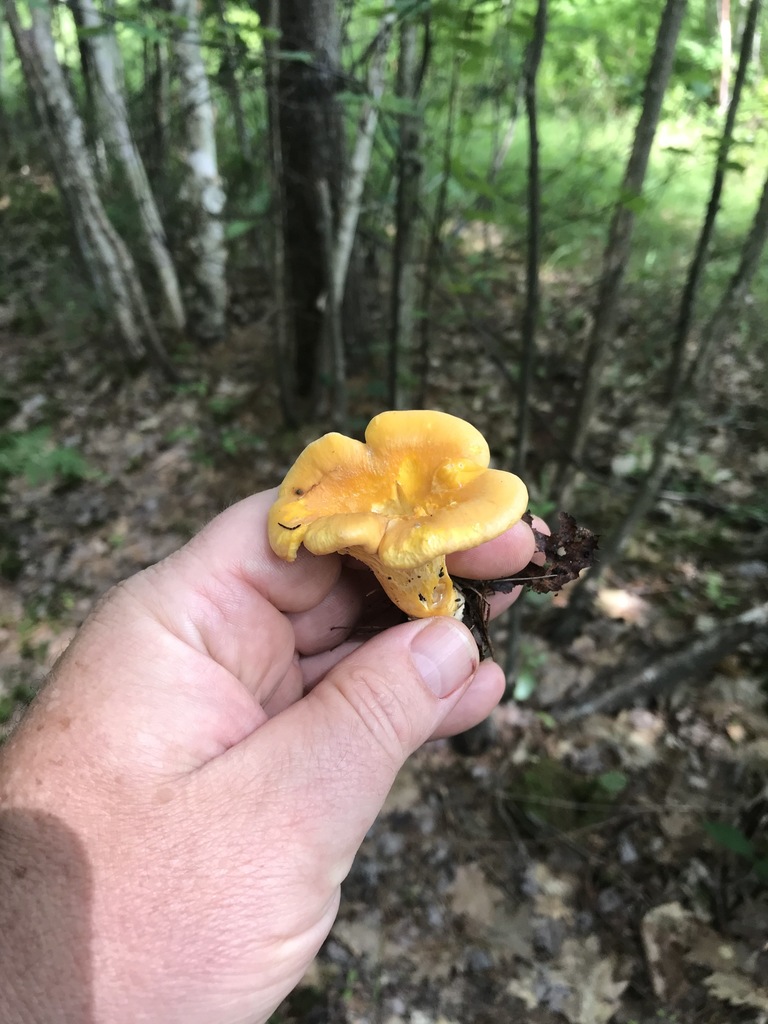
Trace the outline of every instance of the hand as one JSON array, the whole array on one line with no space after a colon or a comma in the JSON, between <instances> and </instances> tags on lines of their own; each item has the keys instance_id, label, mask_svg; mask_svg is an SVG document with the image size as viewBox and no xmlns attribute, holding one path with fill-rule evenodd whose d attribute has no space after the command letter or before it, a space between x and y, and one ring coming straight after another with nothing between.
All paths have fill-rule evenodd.
<instances>
[{"instance_id":1,"label":"hand","mask_svg":"<svg viewBox=\"0 0 768 1024\"><path fill-rule=\"evenodd\" d=\"M277 560L267 543L265 519L273 493L251 497L223 513L182 550L112 590L89 617L2 754L0 769L0 1020L54 1024L229 1024L264 1021L302 976L336 917L341 884L404 759L428 739L467 729L487 716L504 691L503 673L493 662L478 663L476 647L466 627L451 619L429 619L396 625L361 644L349 638L373 577L346 568L337 556L316 558L303 551L293 565ZM449 569L465 577L488 578L519 571L534 554L533 532L521 522L501 538L449 559ZM513 599L498 595L495 612Z\"/></svg>"}]
</instances>

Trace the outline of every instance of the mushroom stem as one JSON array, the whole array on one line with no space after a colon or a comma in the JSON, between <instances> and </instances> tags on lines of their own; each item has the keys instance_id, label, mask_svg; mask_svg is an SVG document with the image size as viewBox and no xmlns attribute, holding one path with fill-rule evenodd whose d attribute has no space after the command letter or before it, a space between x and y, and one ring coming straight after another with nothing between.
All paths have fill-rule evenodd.
<instances>
[{"instance_id":1,"label":"mushroom stem","mask_svg":"<svg viewBox=\"0 0 768 1024\"><path fill-rule=\"evenodd\" d=\"M351 547L347 552L370 567L390 600L411 618L419 618L444 615L462 619L464 604L463 595L455 588L446 568L445 557L438 557L422 565L407 569L394 568L386 565L375 555L360 548Z\"/></svg>"}]
</instances>

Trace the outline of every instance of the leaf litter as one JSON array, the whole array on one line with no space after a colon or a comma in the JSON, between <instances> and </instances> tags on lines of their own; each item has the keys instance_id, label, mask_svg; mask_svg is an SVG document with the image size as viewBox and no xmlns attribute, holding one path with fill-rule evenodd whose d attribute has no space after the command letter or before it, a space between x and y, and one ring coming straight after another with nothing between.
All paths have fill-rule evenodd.
<instances>
[{"instance_id":1,"label":"leaf litter","mask_svg":"<svg viewBox=\"0 0 768 1024\"><path fill-rule=\"evenodd\" d=\"M604 584L604 613L563 652L548 646L545 632L530 635L531 650L539 655L535 696L529 705L504 705L495 713L496 743L471 761L461 759L444 740L417 752L400 775L346 882L337 924L308 976L275 1016L275 1024L485 1024L524 1021L528 1024L650 1024L665 1019L683 1024L755 1024L766 1019L768 888L757 871L764 858L768 815L763 789L768 760L768 716L760 667L738 653L703 685L682 687L666 703L593 716L567 727L547 718L546 707L588 683L600 667L657 643L665 629L684 634L691 617L674 602L681 593L696 614L711 613L695 594L703 570L691 552L666 553L652 525L636 545L636 579L613 575ZM265 331L251 326L237 330L227 355L207 354L196 379L168 395L144 374L115 386L106 376L92 387L91 354L87 348L61 350L33 377L26 368L30 350L24 339L3 338L8 379L18 391L18 431L50 425L55 443L75 447L94 474L84 479L11 480L3 508L2 552L11 574L0 581L0 672L6 732L101 592L176 548L222 507L281 478L296 451L318 432L311 427L289 438L280 431L276 395L262 384L244 389L239 380L261 381L271 342ZM464 338L455 350L474 360L472 374L460 375L490 401L454 384L442 391L439 407L471 419L495 439L496 455L511 452L512 435L494 365ZM765 585L762 554L741 543L741 558L759 569L738 578L750 589ZM726 822L753 845L730 849L706 830L710 822ZM670 502L677 529L695 533L704 526L701 514ZM709 592L726 601L725 583L710 575ZM591 526L610 512L596 511Z\"/></svg>"}]
</instances>

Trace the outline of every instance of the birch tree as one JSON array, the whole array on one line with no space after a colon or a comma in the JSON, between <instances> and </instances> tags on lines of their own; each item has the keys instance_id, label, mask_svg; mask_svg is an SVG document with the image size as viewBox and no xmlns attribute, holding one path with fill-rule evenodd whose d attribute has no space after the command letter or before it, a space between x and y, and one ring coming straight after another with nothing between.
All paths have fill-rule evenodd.
<instances>
[{"instance_id":1,"label":"birch tree","mask_svg":"<svg viewBox=\"0 0 768 1024\"><path fill-rule=\"evenodd\" d=\"M341 313L366 180L370 165L379 113L379 106L384 89L383 65L388 50L395 19L394 12L386 12L370 49L371 59L367 80L367 95L359 118L357 135L344 185L344 191L335 238L332 234L332 213L328 183L324 180L320 184L320 194L327 248L327 261L330 267L329 292L325 305L326 331L330 338L329 346L333 386L332 420L336 428L346 428L347 405L346 386L346 360Z\"/></svg>"},{"instance_id":2,"label":"birch tree","mask_svg":"<svg viewBox=\"0 0 768 1024\"><path fill-rule=\"evenodd\" d=\"M170 8L177 20L172 45L180 80L181 122L183 138L182 164L183 174L181 198L185 213L184 230L185 260L191 284L187 301L190 329L201 341L214 342L225 336L228 293L226 277L227 256L222 217L226 198L219 172L215 130L215 115L208 78L203 60L196 0L170 0Z\"/></svg>"},{"instance_id":3,"label":"birch tree","mask_svg":"<svg viewBox=\"0 0 768 1024\"><path fill-rule=\"evenodd\" d=\"M83 24L87 31L80 43L88 54L96 84L95 99L99 127L115 159L121 167L137 209L144 242L150 259L155 267L160 293L172 325L179 332L184 329L186 321L177 274L167 243L165 231L143 162L136 146L130 126L123 85L122 63L113 29L103 19L92 0L77 0Z\"/></svg>"},{"instance_id":4,"label":"birch tree","mask_svg":"<svg viewBox=\"0 0 768 1024\"><path fill-rule=\"evenodd\" d=\"M98 90L94 65L85 30L86 26L82 6L78 0L69 0L69 7L75 24L81 64L84 95L83 111L86 140L92 155L100 181L107 180L108 170L105 147L99 130L96 98Z\"/></svg>"},{"instance_id":5,"label":"birch tree","mask_svg":"<svg viewBox=\"0 0 768 1024\"><path fill-rule=\"evenodd\" d=\"M173 370L151 318L146 298L131 254L107 216L100 197L85 142L84 129L56 55L49 8L40 2L29 5L29 25L23 26L15 0L5 0L5 11L31 97L45 133L51 164L70 217L77 246L98 297L108 309L130 356L138 359L149 353L170 376Z\"/></svg>"},{"instance_id":6,"label":"birch tree","mask_svg":"<svg viewBox=\"0 0 768 1024\"><path fill-rule=\"evenodd\" d=\"M721 48L721 62L719 92L719 112L724 114L729 105L732 56L732 42L731 5L730 0L719 0L717 15Z\"/></svg>"}]
</instances>

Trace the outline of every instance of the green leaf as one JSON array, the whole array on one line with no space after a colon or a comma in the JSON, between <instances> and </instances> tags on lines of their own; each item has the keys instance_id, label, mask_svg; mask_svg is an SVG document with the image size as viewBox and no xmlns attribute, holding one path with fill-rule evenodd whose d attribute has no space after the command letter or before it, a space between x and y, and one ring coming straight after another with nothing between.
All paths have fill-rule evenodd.
<instances>
[{"instance_id":1,"label":"green leaf","mask_svg":"<svg viewBox=\"0 0 768 1024\"><path fill-rule=\"evenodd\" d=\"M513 698L517 701L524 701L530 698L536 688L537 681L530 671L523 670L518 675L514 685Z\"/></svg>"},{"instance_id":2,"label":"green leaf","mask_svg":"<svg viewBox=\"0 0 768 1024\"><path fill-rule=\"evenodd\" d=\"M415 101L406 97L400 97L392 95L384 95L380 102L380 108L383 112L400 115L415 116L418 112L418 106Z\"/></svg>"},{"instance_id":3,"label":"green leaf","mask_svg":"<svg viewBox=\"0 0 768 1024\"><path fill-rule=\"evenodd\" d=\"M278 61L290 61L312 65L315 61L315 57L311 52L303 51L281 51L277 55Z\"/></svg>"},{"instance_id":4,"label":"green leaf","mask_svg":"<svg viewBox=\"0 0 768 1024\"><path fill-rule=\"evenodd\" d=\"M256 227L256 221L249 219L241 219L228 222L225 227L225 235L227 240L231 241L244 235Z\"/></svg>"},{"instance_id":5,"label":"green leaf","mask_svg":"<svg viewBox=\"0 0 768 1024\"><path fill-rule=\"evenodd\" d=\"M112 30L112 25L105 23L95 26L83 26L77 29L77 33L80 38L86 39L109 34Z\"/></svg>"},{"instance_id":6,"label":"green leaf","mask_svg":"<svg viewBox=\"0 0 768 1024\"><path fill-rule=\"evenodd\" d=\"M636 214L642 213L648 206L648 201L644 196L629 190L622 189L620 193L618 202L627 209Z\"/></svg>"},{"instance_id":7,"label":"green leaf","mask_svg":"<svg viewBox=\"0 0 768 1024\"><path fill-rule=\"evenodd\" d=\"M617 770L612 770L600 774L597 778L598 785L609 794L613 796L617 795L625 789L628 784L628 778L625 773Z\"/></svg>"},{"instance_id":8,"label":"green leaf","mask_svg":"<svg viewBox=\"0 0 768 1024\"><path fill-rule=\"evenodd\" d=\"M705 830L716 843L733 853L753 860L755 853L753 844L744 834L741 830L734 826L721 822L713 822L709 821L704 823Z\"/></svg>"}]
</instances>

